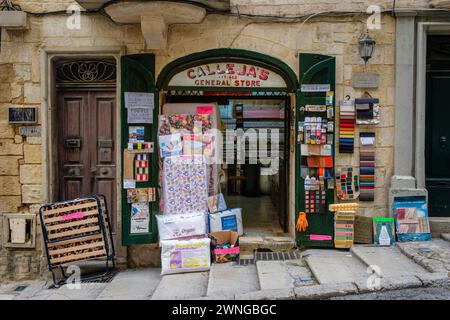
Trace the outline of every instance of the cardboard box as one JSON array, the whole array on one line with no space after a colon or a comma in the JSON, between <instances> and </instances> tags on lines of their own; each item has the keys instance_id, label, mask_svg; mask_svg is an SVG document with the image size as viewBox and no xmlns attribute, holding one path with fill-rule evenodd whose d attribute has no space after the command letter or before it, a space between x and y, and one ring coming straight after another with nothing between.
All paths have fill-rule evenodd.
<instances>
[{"instance_id":1,"label":"cardboard box","mask_svg":"<svg viewBox=\"0 0 450 320\"><path fill-rule=\"evenodd\" d=\"M374 243L373 234L373 222L371 217L368 217L356 215L355 217L354 232L354 243L367 244L372 244Z\"/></svg>"},{"instance_id":2,"label":"cardboard box","mask_svg":"<svg viewBox=\"0 0 450 320\"><path fill-rule=\"evenodd\" d=\"M238 233L238 235L243 235L242 210L241 208L231 208L233 209L228 209L224 211L209 214L209 222L210 232L213 232L229 230L234 231Z\"/></svg>"},{"instance_id":3,"label":"cardboard box","mask_svg":"<svg viewBox=\"0 0 450 320\"><path fill-rule=\"evenodd\" d=\"M228 230L226 231L219 231L210 233L211 242L213 257L213 261L217 263L223 263L231 261L235 261L239 256L239 237L238 233ZM219 248L219 245L229 242L232 247L228 248Z\"/></svg>"}]
</instances>

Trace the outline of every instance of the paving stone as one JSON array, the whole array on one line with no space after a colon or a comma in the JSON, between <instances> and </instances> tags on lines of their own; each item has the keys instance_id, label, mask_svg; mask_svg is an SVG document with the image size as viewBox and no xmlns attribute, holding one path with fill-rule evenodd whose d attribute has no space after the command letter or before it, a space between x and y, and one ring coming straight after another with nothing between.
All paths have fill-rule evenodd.
<instances>
[{"instance_id":1,"label":"paving stone","mask_svg":"<svg viewBox=\"0 0 450 320\"><path fill-rule=\"evenodd\" d=\"M307 263L318 283L323 284L328 283L351 282L368 277L367 271L367 266L363 264L360 260L350 253L341 251L337 252L336 251L328 256L321 254L316 255L312 253L305 258Z\"/></svg>"},{"instance_id":2,"label":"paving stone","mask_svg":"<svg viewBox=\"0 0 450 320\"><path fill-rule=\"evenodd\" d=\"M257 261L257 271L261 290L287 289L294 287L294 280L287 271L286 265L284 261Z\"/></svg>"},{"instance_id":3,"label":"paving stone","mask_svg":"<svg viewBox=\"0 0 450 320\"><path fill-rule=\"evenodd\" d=\"M417 275L418 279L422 282L423 286L440 287L450 287L450 274L448 273L430 273L426 274L421 274Z\"/></svg>"},{"instance_id":4,"label":"paving stone","mask_svg":"<svg viewBox=\"0 0 450 320\"><path fill-rule=\"evenodd\" d=\"M255 265L240 266L232 262L229 263L212 264L209 276L209 280L207 292L207 296L227 296L234 297L235 294L244 293L259 290L259 282Z\"/></svg>"},{"instance_id":5,"label":"paving stone","mask_svg":"<svg viewBox=\"0 0 450 320\"><path fill-rule=\"evenodd\" d=\"M40 291L28 299L31 300L95 300L98 296L105 288L108 285L105 283L81 283L79 289L70 289L67 284L58 288L50 289L45 289Z\"/></svg>"},{"instance_id":6,"label":"paving stone","mask_svg":"<svg viewBox=\"0 0 450 320\"><path fill-rule=\"evenodd\" d=\"M115 276L115 277L98 296L96 300L143 300L150 299L161 280L160 269L152 268L153 269L130 270L124 271Z\"/></svg>"},{"instance_id":7,"label":"paving stone","mask_svg":"<svg viewBox=\"0 0 450 320\"><path fill-rule=\"evenodd\" d=\"M450 233L443 233L442 235L441 233L441 238L447 241L450 241Z\"/></svg>"},{"instance_id":8,"label":"paving stone","mask_svg":"<svg viewBox=\"0 0 450 320\"><path fill-rule=\"evenodd\" d=\"M208 281L208 272L197 272L195 273L190 273L166 275L162 277L161 282L160 282L151 299L154 300L177 300L188 299L206 296Z\"/></svg>"},{"instance_id":9,"label":"paving stone","mask_svg":"<svg viewBox=\"0 0 450 320\"><path fill-rule=\"evenodd\" d=\"M13 300L15 297L15 295L9 294L0 294L0 300Z\"/></svg>"},{"instance_id":10,"label":"paving stone","mask_svg":"<svg viewBox=\"0 0 450 320\"><path fill-rule=\"evenodd\" d=\"M272 290L262 290L240 294L235 295L235 300L291 300L295 298L295 294L293 289L274 289Z\"/></svg>"},{"instance_id":11,"label":"paving stone","mask_svg":"<svg viewBox=\"0 0 450 320\"><path fill-rule=\"evenodd\" d=\"M300 287L294 288L294 292L297 299L322 299L344 295L357 293L357 287L352 283L345 282L347 283L342 283L326 284L311 286Z\"/></svg>"},{"instance_id":12,"label":"paving stone","mask_svg":"<svg viewBox=\"0 0 450 320\"><path fill-rule=\"evenodd\" d=\"M402 253L430 272L450 272L450 242L440 239L435 239L431 241L415 242L409 242L397 243L398 247Z\"/></svg>"},{"instance_id":13,"label":"paving stone","mask_svg":"<svg viewBox=\"0 0 450 320\"><path fill-rule=\"evenodd\" d=\"M390 276L411 275L428 272L426 270L404 255L401 252L396 246L386 247L364 246L356 245L351 248L351 252L368 266L378 266L382 276Z\"/></svg>"}]
</instances>

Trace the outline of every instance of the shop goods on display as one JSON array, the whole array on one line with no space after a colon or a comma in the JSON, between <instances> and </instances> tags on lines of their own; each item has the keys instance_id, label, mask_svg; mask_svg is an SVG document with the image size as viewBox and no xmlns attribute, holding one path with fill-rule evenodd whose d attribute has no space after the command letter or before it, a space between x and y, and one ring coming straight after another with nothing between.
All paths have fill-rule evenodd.
<instances>
[{"instance_id":1,"label":"shop goods on display","mask_svg":"<svg viewBox=\"0 0 450 320\"><path fill-rule=\"evenodd\" d=\"M208 209L210 213L213 213L226 210L227 208L227 206L224 197L222 193L216 195L208 197L207 201Z\"/></svg>"},{"instance_id":2,"label":"shop goods on display","mask_svg":"<svg viewBox=\"0 0 450 320\"><path fill-rule=\"evenodd\" d=\"M428 213L427 200L425 196L413 196L409 197L398 197L394 198L394 209L396 230L398 241L402 242L405 241L426 241L431 240L431 236Z\"/></svg>"},{"instance_id":3,"label":"shop goods on display","mask_svg":"<svg viewBox=\"0 0 450 320\"><path fill-rule=\"evenodd\" d=\"M210 232L230 230L238 233L239 236L243 235L242 210L241 208L234 208L223 211L209 214L209 224Z\"/></svg>"},{"instance_id":4,"label":"shop goods on display","mask_svg":"<svg viewBox=\"0 0 450 320\"><path fill-rule=\"evenodd\" d=\"M305 214L324 214L327 212L326 203L326 196L325 183L322 175L318 180L314 177L311 178L307 176L304 182L305 196Z\"/></svg>"},{"instance_id":5,"label":"shop goods on display","mask_svg":"<svg viewBox=\"0 0 450 320\"><path fill-rule=\"evenodd\" d=\"M206 225L206 216L205 212L195 212L197 213L177 214L172 214L156 215L158 227L159 237L160 241L165 240L185 238L196 236L204 236L208 233Z\"/></svg>"},{"instance_id":6,"label":"shop goods on display","mask_svg":"<svg viewBox=\"0 0 450 320\"><path fill-rule=\"evenodd\" d=\"M379 99L375 98L365 98L363 99L355 99L356 111L356 123L363 125L372 125L380 123L380 114Z\"/></svg>"},{"instance_id":7,"label":"shop goods on display","mask_svg":"<svg viewBox=\"0 0 450 320\"><path fill-rule=\"evenodd\" d=\"M138 182L145 182L149 180L149 159L147 154L136 154L135 157L135 180Z\"/></svg>"},{"instance_id":8,"label":"shop goods on display","mask_svg":"<svg viewBox=\"0 0 450 320\"><path fill-rule=\"evenodd\" d=\"M181 155L183 154L183 147L182 143L181 134L177 133L177 134L163 135L159 136L159 140L160 156L162 158Z\"/></svg>"},{"instance_id":9,"label":"shop goods on display","mask_svg":"<svg viewBox=\"0 0 450 320\"><path fill-rule=\"evenodd\" d=\"M381 246L389 246L395 244L395 225L394 218L379 217L375 217L373 220L374 244Z\"/></svg>"},{"instance_id":10,"label":"shop goods on display","mask_svg":"<svg viewBox=\"0 0 450 320\"><path fill-rule=\"evenodd\" d=\"M354 229L355 211L336 211L335 214L335 231L334 240L335 248L349 248L353 245L354 237Z\"/></svg>"},{"instance_id":11,"label":"shop goods on display","mask_svg":"<svg viewBox=\"0 0 450 320\"><path fill-rule=\"evenodd\" d=\"M340 101L339 124L339 153L354 153L355 128L355 104L354 100L350 99Z\"/></svg>"},{"instance_id":12,"label":"shop goods on display","mask_svg":"<svg viewBox=\"0 0 450 320\"><path fill-rule=\"evenodd\" d=\"M161 253L162 275L171 274L191 272L206 271L210 270L211 260L211 255L210 250L211 240L208 238L199 238L201 239L179 240L164 240L160 241L161 249Z\"/></svg>"},{"instance_id":13,"label":"shop goods on display","mask_svg":"<svg viewBox=\"0 0 450 320\"><path fill-rule=\"evenodd\" d=\"M355 174L353 168L342 168L336 171L336 187L337 197L341 200L354 200L358 198L360 193L359 186L359 176Z\"/></svg>"},{"instance_id":14,"label":"shop goods on display","mask_svg":"<svg viewBox=\"0 0 450 320\"><path fill-rule=\"evenodd\" d=\"M240 251L239 242L239 236L236 232L228 230L229 231L219 231L210 233L211 245L213 257L213 261L217 263L224 263L237 260L239 256Z\"/></svg>"},{"instance_id":15,"label":"shop goods on display","mask_svg":"<svg viewBox=\"0 0 450 320\"><path fill-rule=\"evenodd\" d=\"M132 204L130 203L145 202L152 202L156 201L155 188L135 188L133 189L127 189L127 203Z\"/></svg>"},{"instance_id":16,"label":"shop goods on display","mask_svg":"<svg viewBox=\"0 0 450 320\"><path fill-rule=\"evenodd\" d=\"M360 201L374 201L375 181L375 132L361 132L360 135L360 198L359 196Z\"/></svg>"},{"instance_id":17,"label":"shop goods on display","mask_svg":"<svg viewBox=\"0 0 450 320\"><path fill-rule=\"evenodd\" d=\"M207 210L208 185L207 168L204 156L176 156L170 157L164 159L163 174L163 187L164 209L164 214L175 214L195 212L202 212Z\"/></svg>"},{"instance_id":18,"label":"shop goods on display","mask_svg":"<svg viewBox=\"0 0 450 320\"><path fill-rule=\"evenodd\" d=\"M105 258L105 268L104 272L91 277L93 278L105 276L109 273L110 263L115 267L115 253L109 214L107 209L106 200L103 195L94 195L67 201L43 205L39 211L42 231L48 263L49 270L51 271L54 285L60 284L66 282L65 278L59 281L56 280L55 269L59 268L63 265L94 259Z\"/></svg>"}]
</instances>

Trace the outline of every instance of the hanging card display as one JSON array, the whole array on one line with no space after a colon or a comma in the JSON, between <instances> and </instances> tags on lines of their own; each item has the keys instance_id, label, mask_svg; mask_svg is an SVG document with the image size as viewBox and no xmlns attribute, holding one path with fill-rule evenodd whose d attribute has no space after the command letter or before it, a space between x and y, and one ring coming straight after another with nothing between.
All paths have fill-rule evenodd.
<instances>
[{"instance_id":1,"label":"hanging card display","mask_svg":"<svg viewBox=\"0 0 450 320\"><path fill-rule=\"evenodd\" d=\"M374 201L375 177L375 133L371 132L361 132L360 135L360 201Z\"/></svg>"},{"instance_id":2,"label":"hanging card display","mask_svg":"<svg viewBox=\"0 0 450 320\"><path fill-rule=\"evenodd\" d=\"M340 112L339 129L340 127L339 136L339 153L353 153L354 149L355 129L355 107L354 100L349 99L340 101Z\"/></svg>"},{"instance_id":3,"label":"hanging card display","mask_svg":"<svg viewBox=\"0 0 450 320\"><path fill-rule=\"evenodd\" d=\"M136 154L135 157L135 180L139 182L143 182L148 181L149 175L149 166L148 155L146 154Z\"/></svg>"},{"instance_id":4,"label":"hanging card display","mask_svg":"<svg viewBox=\"0 0 450 320\"><path fill-rule=\"evenodd\" d=\"M145 130L146 129L142 126L130 126L129 129L129 139L128 137L129 142L144 142Z\"/></svg>"},{"instance_id":5,"label":"hanging card display","mask_svg":"<svg viewBox=\"0 0 450 320\"><path fill-rule=\"evenodd\" d=\"M127 201L128 203L147 202L151 202L155 201L155 188L134 188L132 189L128 189L127 192Z\"/></svg>"},{"instance_id":6,"label":"hanging card display","mask_svg":"<svg viewBox=\"0 0 450 320\"><path fill-rule=\"evenodd\" d=\"M360 193L359 186L359 176L354 174L353 168L342 168L336 172L336 187L337 197L341 200L353 200L358 198Z\"/></svg>"},{"instance_id":7,"label":"hanging card display","mask_svg":"<svg viewBox=\"0 0 450 320\"><path fill-rule=\"evenodd\" d=\"M131 231L130 231L132 234L147 233L149 232L149 222L150 216L149 211L149 207L148 203L133 203L131 209Z\"/></svg>"}]
</instances>

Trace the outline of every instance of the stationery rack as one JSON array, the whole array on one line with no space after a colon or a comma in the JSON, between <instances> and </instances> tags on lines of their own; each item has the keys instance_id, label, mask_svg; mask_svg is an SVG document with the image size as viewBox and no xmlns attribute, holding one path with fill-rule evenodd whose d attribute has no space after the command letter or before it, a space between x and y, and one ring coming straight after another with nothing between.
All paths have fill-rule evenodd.
<instances>
[{"instance_id":1,"label":"stationery rack","mask_svg":"<svg viewBox=\"0 0 450 320\"><path fill-rule=\"evenodd\" d=\"M112 229L104 195L93 195L91 196L83 197L73 200L44 205L40 208L39 212L49 270L52 274L53 284L56 287L67 282L68 277L64 271L64 266L78 262L94 259L105 259L105 268L103 272L82 276L82 280L88 280L102 278L106 276L110 273L110 262L115 268L115 251L112 236ZM55 269L60 269L63 279L59 281L56 280Z\"/></svg>"}]
</instances>

